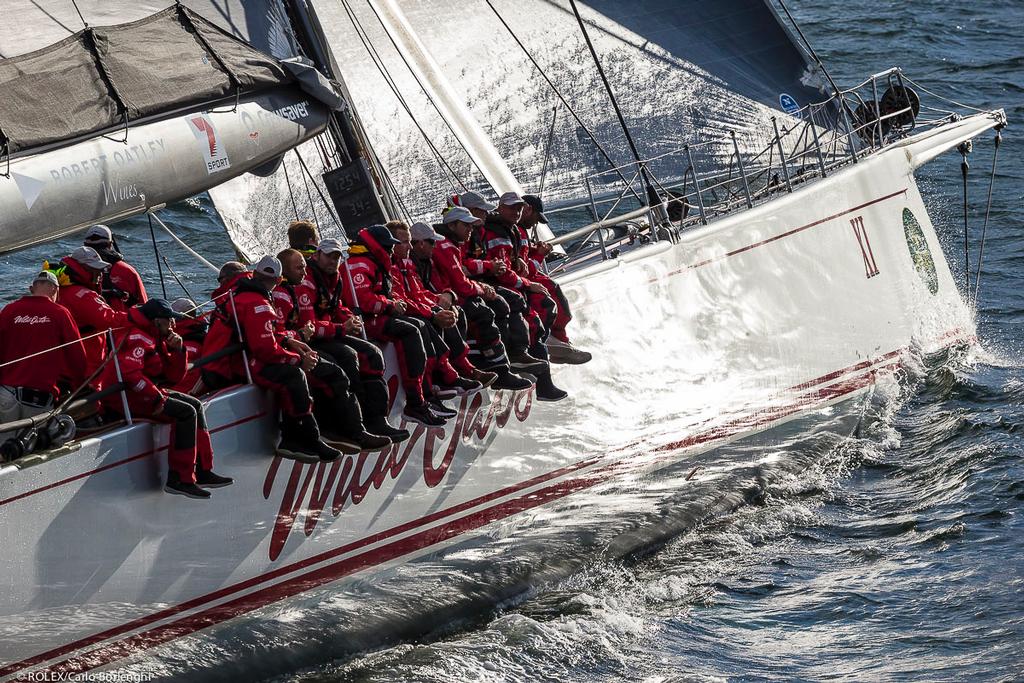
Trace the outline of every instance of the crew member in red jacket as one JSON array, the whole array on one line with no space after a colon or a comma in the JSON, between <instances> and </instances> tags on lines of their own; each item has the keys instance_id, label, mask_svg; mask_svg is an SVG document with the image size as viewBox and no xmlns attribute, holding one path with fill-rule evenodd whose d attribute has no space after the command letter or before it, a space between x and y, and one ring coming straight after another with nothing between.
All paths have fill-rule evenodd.
<instances>
[{"instance_id":1,"label":"crew member in red jacket","mask_svg":"<svg viewBox=\"0 0 1024 683\"><path fill-rule=\"evenodd\" d=\"M104 261L110 265L110 269L104 272L101 293L110 305L117 310L126 310L131 307L146 302L148 298L145 287L137 270L125 261L123 256L118 250L111 231L106 225L96 224L87 229L84 238L84 245L94 249Z\"/></svg>"},{"instance_id":2,"label":"crew member in red jacket","mask_svg":"<svg viewBox=\"0 0 1024 683\"><path fill-rule=\"evenodd\" d=\"M497 389L519 390L529 388L534 383L510 371L505 342L510 311L508 306L491 285L470 279L463 261L474 225L482 222L462 207L454 207L445 214L442 225L437 228L442 239L432 247L420 246L416 248L422 254L429 249L431 262L431 286L438 292L451 291L466 315L468 326L467 335L470 342L470 359L476 367L499 374L493 387Z\"/></svg>"},{"instance_id":3,"label":"crew member in red jacket","mask_svg":"<svg viewBox=\"0 0 1024 683\"><path fill-rule=\"evenodd\" d=\"M360 404L355 395L348 375L332 356L315 349L321 360L316 370L307 374L314 395L314 412L325 426L322 432L331 434L329 441L351 449L355 452L380 448L408 438L407 432L393 439L391 434L376 434L366 426ZM300 252L289 248L279 253L277 258L282 264L282 280L272 292L282 334L290 334L307 343L313 336L316 327L311 319L303 322L299 303L299 295L295 290L296 284L301 283L305 275L305 260ZM355 354L349 347L339 344L340 349L353 355L353 364Z\"/></svg>"},{"instance_id":4,"label":"crew member in red jacket","mask_svg":"<svg viewBox=\"0 0 1024 683\"><path fill-rule=\"evenodd\" d=\"M118 368L125 385L125 394L131 415L171 424L168 453L169 467L165 492L195 498L207 498L211 495L206 489L230 485L233 479L213 473L213 451L202 402L196 398L173 390L160 388L156 382L162 379L181 379L189 361L181 337L174 332L174 320L181 318L164 299L152 299L127 311L128 324L115 333L118 366L109 362L102 372L103 383L108 386L118 381ZM122 393L116 393L101 400L110 412L123 413Z\"/></svg>"},{"instance_id":5,"label":"crew member in red jacket","mask_svg":"<svg viewBox=\"0 0 1024 683\"><path fill-rule=\"evenodd\" d=\"M522 260L528 249L525 231L518 225L525 203L516 192L506 192L500 198L497 210L488 215L482 233L488 258L495 262L503 263L507 269L504 275L508 283L518 289L527 300L529 310L526 316L529 324L530 336L529 357L543 360L545 367L535 373L537 380L537 396L539 400L554 401L564 399L568 394L555 386L551 378L546 342L555 319L557 307L544 285L528 279L525 265Z\"/></svg>"},{"instance_id":6,"label":"crew member in red jacket","mask_svg":"<svg viewBox=\"0 0 1024 683\"><path fill-rule=\"evenodd\" d=\"M517 266L522 269L522 273L532 281L542 284L557 305L556 313L550 329L550 336L547 341L550 361L556 363L579 364L588 362L592 358L591 353L575 348L569 340L566 327L572 318L569 304L559 284L543 272L542 265L546 257L552 250L551 244L541 241L534 241L529 238L530 232L540 223L548 224L548 220L543 212L543 201L539 196L526 194L522 196L523 203L522 214L518 224L524 239Z\"/></svg>"},{"instance_id":7,"label":"crew member in red jacket","mask_svg":"<svg viewBox=\"0 0 1024 683\"><path fill-rule=\"evenodd\" d=\"M427 356L419 325L406 317L407 303L395 296L393 287L391 253L397 242L385 225L375 225L361 230L350 246L348 266L351 276L351 284L342 277L346 305L362 312L367 337L376 341L394 343L400 366L400 375L406 397L403 415L407 420L429 426L443 426L446 420L427 404L423 390L423 380Z\"/></svg>"},{"instance_id":8,"label":"crew member in red jacket","mask_svg":"<svg viewBox=\"0 0 1024 683\"><path fill-rule=\"evenodd\" d=\"M484 386L479 377L489 379L488 385L497 379L497 374L480 372L468 359L469 348L464 336L466 329L465 318L454 302L455 298L453 293L434 294L425 288L410 257L411 247L411 229L402 221L392 221L386 225L399 242L394 248L392 261L394 268L392 277L397 295L408 303L408 313L424 321L425 339L432 347L433 368L428 368L425 376L435 389L435 393L450 392L459 395L479 390Z\"/></svg>"},{"instance_id":9,"label":"crew member in red jacket","mask_svg":"<svg viewBox=\"0 0 1024 683\"><path fill-rule=\"evenodd\" d=\"M542 300L534 290L539 289L514 272L505 254L493 250L494 245L489 243L487 222L493 221L497 211L511 211L510 207L504 208L488 203L477 193L467 192L453 198L457 206L468 210L477 221L467 240L463 263L471 276L490 283L509 310L507 315L496 309L496 318L509 353L510 365L514 369L537 375L547 365L547 361L533 354L530 348L539 335L540 319L530 306L532 300L538 309ZM487 211L485 207L491 207L495 211ZM495 302L488 302L493 308Z\"/></svg>"},{"instance_id":10,"label":"crew member in red jacket","mask_svg":"<svg viewBox=\"0 0 1024 683\"><path fill-rule=\"evenodd\" d=\"M38 415L52 408L60 395L62 384L76 389L85 380L86 354L77 328L68 310L56 303L59 282L53 272L43 271L34 278L27 295L5 306L0 313L0 424ZM5 434L0 433L0 444L5 440Z\"/></svg>"},{"instance_id":11,"label":"crew member in red jacket","mask_svg":"<svg viewBox=\"0 0 1024 683\"><path fill-rule=\"evenodd\" d=\"M191 298L180 298L172 301L171 306L174 311L184 316L176 322L175 330L181 337L190 362L189 367L180 380L175 381L171 386L173 390L192 395L199 395L205 391L201 378L201 368L191 368L191 363L202 356L202 347L209 328L208 316L203 313Z\"/></svg>"},{"instance_id":12,"label":"crew member in red jacket","mask_svg":"<svg viewBox=\"0 0 1024 683\"><path fill-rule=\"evenodd\" d=\"M289 227L289 242L307 240L306 253L312 248L312 253L305 261L305 273L300 282L291 289L297 305L298 321L302 326L312 322L314 334L309 341L311 347L333 359L344 371L360 403L368 430L373 433L387 436L397 443L410 437L408 430L393 427L388 420L391 404L390 392L384 380L385 364L381 349L363 337L363 323L361 317L345 306L343 299L343 279L340 270L343 248L338 240L328 238L314 245L310 242L318 237L309 222L293 222ZM293 263L296 270L301 266L297 263Z\"/></svg>"},{"instance_id":13,"label":"crew member in red jacket","mask_svg":"<svg viewBox=\"0 0 1024 683\"><path fill-rule=\"evenodd\" d=\"M126 325L128 320L126 311L113 309L100 295L100 284L102 273L110 268L91 247L78 247L70 256L62 259L59 266L52 270L60 283L57 302L68 310L78 326L86 351L85 376L89 376L98 369L106 357L107 343L106 336L100 333Z\"/></svg>"}]
</instances>

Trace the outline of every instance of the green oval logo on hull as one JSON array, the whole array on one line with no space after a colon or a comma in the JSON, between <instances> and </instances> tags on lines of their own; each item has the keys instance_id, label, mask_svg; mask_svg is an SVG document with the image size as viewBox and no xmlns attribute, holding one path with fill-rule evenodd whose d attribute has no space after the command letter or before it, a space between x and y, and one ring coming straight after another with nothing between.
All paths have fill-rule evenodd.
<instances>
[{"instance_id":1,"label":"green oval logo on hull","mask_svg":"<svg viewBox=\"0 0 1024 683\"><path fill-rule=\"evenodd\" d=\"M904 208L902 216L906 242L916 271L928 288L931 294L937 294L939 286L935 263L923 231L918 221L909 208Z\"/></svg>"}]
</instances>

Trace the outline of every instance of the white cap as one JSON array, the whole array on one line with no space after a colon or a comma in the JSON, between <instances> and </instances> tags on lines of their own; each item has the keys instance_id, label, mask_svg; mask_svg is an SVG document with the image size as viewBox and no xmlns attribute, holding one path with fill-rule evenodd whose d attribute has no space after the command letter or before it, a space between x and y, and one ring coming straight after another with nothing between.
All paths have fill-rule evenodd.
<instances>
[{"instance_id":1,"label":"white cap","mask_svg":"<svg viewBox=\"0 0 1024 683\"><path fill-rule=\"evenodd\" d=\"M282 271L282 266L279 260L273 256L269 255L264 255L252 268L253 272L259 274L269 277L281 277Z\"/></svg>"},{"instance_id":2,"label":"white cap","mask_svg":"<svg viewBox=\"0 0 1024 683\"><path fill-rule=\"evenodd\" d=\"M478 224L484 221L472 215L469 210L461 206L457 206L448 210L443 217L443 224L448 225L457 221L473 224Z\"/></svg>"},{"instance_id":3,"label":"white cap","mask_svg":"<svg viewBox=\"0 0 1024 683\"><path fill-rule=\"evenodd\" d=\"M33 280L33 284L40 282L47 282L55 286L60 286L56 276L53 272L44 270L37 274Z\"/></svg>"},{"instance_id":4,"label":"white cap","mask_svg":"<svg viewBox=\"0 0 1024 683\"><path fill-rule=\"evenodd\" d=\"M422 222L416 222L411 227L410 231L411 239L418 241L427 240L440 241L445 238L439 234L429 224Z\"/></svg>"},{"instance_id":5,"label":"white cap","mask_svg":"<svg viewBox=\"0 0 1024 683\"><path fill-rule=\"evenodd\" d=\"M515 192L506 192L499 197L499 205L513 206L514 205L520 205L525 203L519 194Z\"/></svg>"},{"instance_id":6,"label":"white cap","mask_svg":"<svg viewBox=\"0 0 1024 683\"><path fill-rule=\"evenodd\" d=\"M85 266L102 271L108 270L111 266L100 258L99 254L93 248L86 246L82 246L75 249L70 255L72 259Z\"/></svg>"},{"instance_id":7,"label":"white cap","mask_svg":"<svg viewBox=\"0 0 1024 683\"><path fill-rule=\"evenodd\" d=\"M105 225L101 224L97 224L89 227L84 236L84 242L88 243L103 242L112 242L112 231Z\"/></svg>"},{"instance_id":8,"label":"white cap","mask_svg":"<svg viewBox=\"0 0 1024 683\"><path fill-rule=\"evenodd\" d=\"M478 209L490 212L496 210L496 205L490 203L485 200L483 196L475 192L469 191L459 195L459 205L469 209Z\"/></svg>"},{"instance_id":9,"label":"white cap","mask_svg":"<svg viewBox=\"0 0 1024 683\"><path fill-rule=\"evenodd\" d=\"M189 298L182 297L174 300L171 304L171 308L176 312L190 316L194 316L198 308L195 302Z\"/></svg>"},{"instance_id":10,"label":"white cap","mask_svg":"<svg viewBox=\"0 0 1024 683\"><path fill-rule=\"evenodd\" d=\"M331 238L320 240L316 250L325 254L340 253L338 254L344 253L344 249L339 240Z\"/></svg>"}]
</instances>

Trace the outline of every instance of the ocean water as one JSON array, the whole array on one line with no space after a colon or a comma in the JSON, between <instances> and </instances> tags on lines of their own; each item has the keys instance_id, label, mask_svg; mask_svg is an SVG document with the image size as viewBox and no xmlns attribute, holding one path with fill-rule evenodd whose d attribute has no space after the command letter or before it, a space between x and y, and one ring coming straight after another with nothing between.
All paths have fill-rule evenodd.
<instances>
[{"instance_id":1,"label":"ocean water","mask_svg":"<svg viewBox=\"0 0 1024 683\"><path fill-rule=\"evenodd\" d=\"M1010 120L1000 153L977 310L979 344L952 356L919 359L902 391L877 406L870 427L855 440L825 453L808 470L773 481L754 501L690 528L641 559L596 562L582 571L435 637L293 672L280 680L308 681L595 680L1024 680L1024 411L1024 144L1016 129L1024 117L1024 5L1021 1L880 3L869 0L792 0L789 4L838 83L848 85L896 63L930 89L979 107L1005 107ZM925 167L918 179L956 275L962 278L962 229L959 157L950 153ZM201 198L168 209L165 218L182 238L216 264L233 257L232 249L209 203ZM44 259L67 254L79 241L68 239L1 257L0 301L16 297ZM203 298L214 284L212 275L156 227L155 237L184 288L166 276L167 295ZM145 219L118 225L120 248L142 271L151 293L162 292ZM971 263L975 265L992 149L991 134L976 140L970 182L972 241Z\"/></svg>"}]
</instances>

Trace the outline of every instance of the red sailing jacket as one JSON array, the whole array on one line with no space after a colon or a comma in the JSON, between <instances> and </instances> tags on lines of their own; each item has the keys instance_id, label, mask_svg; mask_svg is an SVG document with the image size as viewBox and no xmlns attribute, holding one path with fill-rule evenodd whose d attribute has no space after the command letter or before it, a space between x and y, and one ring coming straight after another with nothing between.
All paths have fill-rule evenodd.
<instances>
[{"instance_id":1,"label":"red sailing jacket","mask_svg":"<svg viewBox=\"0 0 1024 683\"><path fill-rule=\"evenodd\" d=\"M93 333L123 326L128 323L127 312L114 310L100 295L98 279L93 279L90 273L74 259L66 256L61 262L71 283L60 287L57 302L68 310L78 327L80 334L85 337ZM100 366L106 356L106 337L101 335L83 340L86 351L85 377L87 377Z\"/></svg>"},{"instance_id":2,"label":"red sailing jacket","mask_svg":"<svg viewBox=\"0 0 1024 683\"><path fill-rule=\"evenodd\" d=\"M175 331L182 337L189 362L193 362L201 357L204 342L207 330L207 321L201 317L194 319L186 319L177 321ZM196 386L201 376L201 368L189 368L183 374L180 380L173 382L171 389L185 393L190 393Z\"/></svg>"},{"instance_id":3,"label":"red sailing jacket","mask_svg":"<svg viewBox=\"0 0 1024 683\"><path fill-rule=\"evenodd\" d=\"M136 269L125 261L120 253L113 249L96 249L102 259L112 266L103 276L103 283L104 297L115 310L125 311L133 306L144 303L148 300L147 292L140 276ZM127 294L127 299L123 299L106 295L106 290L111 286Z\"/></svg>"},{"instance_id":4,"label":"red sailing jacket","mask_svg":"<svg viewBox=\"0 0 1024 683\"><path fill-rule=\"evenodd\" d=\"M446 239L437 242L432 255L432 285L436 291L451 291L456 295L460 302L474 296L480 296L484 293L480 283L470 280L463 265L463 258L468 248L468 243L458 244L451 237L445 234Z\"/></svg>"},{"instance_id":5,"label":"red sailing jacket","mask_svg":"<svg viewBox=\"0 0 1024 683\"><path fill-rule=\"evenodd\" d=\"M65 378L76 388L85 379L86 353L76 325L67 309L43 296L28 295L7 305L0 313L0 384L48 392L56 398L58 394L58 381ZM63 345L68 345L41 355L8 365L1 365L17 359Z\"/></svg>"},{"instance_id":6,"label":"red sailing jacket","mask_svg":"<svg viewBox=\"0 0 1024 683\"><path fill-rule=\"evenodd\" d=\"M275 306L272 295L253 280L247 279L239 282L234 298L238 319L249 355L249 363L253 371L257 372L267 364L283 364L298 365L302 361L298 354L283 348L279 342L286 336L283 332L284 324Z\"/></svg>"},{"instance_id":7,"label":"red sailing jacket","mask_svg":"<svg viewBox=\"0 0 1024 683\"><path fill-rule=\"evenodd\" d=\"M306 276L300 284L294 286L295 299L298 303L298 321L300 326L311 320L314 324L314 338L333 338L344 335L343 324L355 314L346 306L343 297L342 277L340 273L328 273L319 268L311 259L307 259L307 267Z\"/></svg>"},{"instance_id":8,"label":"red sailing jacket","mask_svg":"<svg viewBox=\"0 0 1024 683\"><path fill-rule=\"evenodd\" d=\"M506 265L508 270L500 276L495 276L497 281L503 286L515 289L521 289L529 285L530 281L517 274L514 270L515 258L526 258L527 249L525 240L518 226L505 226L495 214L490 214L483 226L481 236L485 247L487 258L496 261L503 261Z\"/></svg>"},{"instance_id":9,"label":"red sailing jacket","mask_svg":"<svg viewBox=\"0 0 1024 683\"><path fill-rule=\"evenodd\" d=\"M372 317L384 315L390 312L393 294L392 267L390 254L382 247L365 230L360 232L359 238L364 244L353 244L350 248L350 256L348 264L352 277L352 285L355 290L354 297L348 282L344 282L344 300L350 307L355 303L365 316Z\"/></svg>"},{"instance_id":10,"label":"red sailing jacket","mask_svg":"<svg viewBox=\"0 0 1024 683\"><path fill-rule=\"evenodd\" d=\"M120 345L117 357L123 381L127 384L127 391L134 393L139 400L152 403L154 410L166 400L166 393L158 387L158 383L176 383L183 378L187 370L188 354L185 349L176 352L169 350L153 324L136 307L127 311L129 325L115 333L115 343ZM117 382L117 369L112 361L101 372L102 383L105 387Z\"/></svg>"},{"instance_id":11,"label":"red sailing jacket","mask_svg":"<svg viewBox=\"0 0 1024 683\"><path fill-rule=\"evenodd\" d=\"M408 313L425 319L430 320L438 309L437 302L437 296L424 288L414 264L410 258L403 259L392 259L392 272L393 293L396 298L406 302Z\"/></svg>"},{"instance_id":12,"label":"red sailing jacket","mask_svg":"<svg viewBox=\"0 0 1024 683\"><path fill-rule=\"evenodd\" d=\"M233 291L241 281L251 279L251 272L245 271L222 283L210 295L217 308L210 316L210 326L202 345L201 356L204 357L238 342L238 337L229 293ZM203 369L215 373L228 380L245 381L245 370L241 353L234 353L206 364Z\"/></svg>"}]
</instances>

